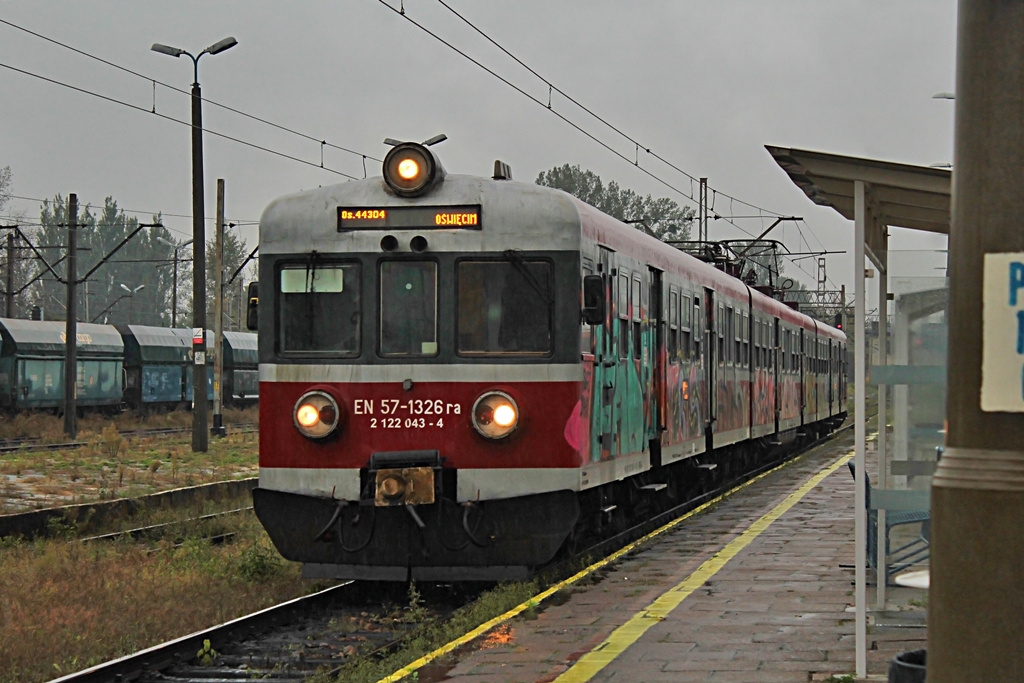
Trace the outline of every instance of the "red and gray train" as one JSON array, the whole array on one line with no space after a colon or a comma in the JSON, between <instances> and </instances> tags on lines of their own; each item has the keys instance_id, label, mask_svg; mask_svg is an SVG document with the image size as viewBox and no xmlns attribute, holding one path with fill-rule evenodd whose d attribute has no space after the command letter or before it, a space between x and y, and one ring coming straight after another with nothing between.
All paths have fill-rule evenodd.
<instances>
[{"instance_id":1,"label":"red and gray train","mask_svg":"<svg viewBox=\"0 0 1024 683\"><path fill-rule=\"evenodd\" d=\"M399 143L385 157L382 176L284 196L270 203L260 221L260 276L250 298L250 324L258 315L260 392L260 476L254 495L256 513L283 557L303 563L306 576L392 580L494 580L526 576L587 534L664 496L677 496L712 467L750 467L777 453L778 445L835 429L846 418L845 335L729 275L554 188L512 181L504 163L495 163L495 178L448 175L427 144Z\"/></svg>"}]
</instances>

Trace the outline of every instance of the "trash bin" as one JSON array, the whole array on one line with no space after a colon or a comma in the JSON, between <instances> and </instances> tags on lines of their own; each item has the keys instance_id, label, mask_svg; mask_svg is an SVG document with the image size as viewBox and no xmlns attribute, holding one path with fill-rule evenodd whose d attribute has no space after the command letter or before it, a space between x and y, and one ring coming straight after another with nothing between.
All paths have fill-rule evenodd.
<instances>
[{"instance_id":1,"label":"trash bin","mask_svg":"<svg viewBox=\"0 0 1024 683\"><path fill-rule=\"evenodd\" d=\"M926 649L920 649L901 653L896 656L890 664L888 676L888 683L926 683Z\"/></svg>"}]
</instances>

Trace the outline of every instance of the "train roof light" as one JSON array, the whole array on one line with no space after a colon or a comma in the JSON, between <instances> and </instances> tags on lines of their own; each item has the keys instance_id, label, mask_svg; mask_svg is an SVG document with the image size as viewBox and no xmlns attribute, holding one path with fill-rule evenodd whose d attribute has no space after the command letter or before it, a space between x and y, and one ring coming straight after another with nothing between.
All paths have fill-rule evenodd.
<instances>
[{"instance_id":1,"label":"train roof light","mask_svg":"<svg viewBox=\"0 0 1024 683\"><path fill-rule=\"evenodd\" d=\"M401 159L397 166L398 175L404 180L413 182L420 173L420 166L416 159L411 157Z\"/></svg>"},{"instance_id":2,"label":"train roof light","mask_svg":"<svg viewBox=\"0 0 1024 683\"><path fill-rule=\"evenodd\" d=\"M444 178L445 170L434 153L423 144L408 142L396 143L385 157L383 165L383 175L388 187L397 195L403 197L416 197L425 194ZM385 142L391 144L397 142L388 138Z\"/></svg>"}]
</instances>

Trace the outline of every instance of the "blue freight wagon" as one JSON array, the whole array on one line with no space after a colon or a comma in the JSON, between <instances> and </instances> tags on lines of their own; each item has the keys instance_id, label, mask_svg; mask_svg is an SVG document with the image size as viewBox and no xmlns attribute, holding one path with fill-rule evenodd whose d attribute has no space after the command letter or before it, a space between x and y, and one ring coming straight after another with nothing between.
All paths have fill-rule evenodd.
<instances>
[{"instance_id":1,"label":"blue freight wagon","mask_svg":"<svg viewBox=\"0 0 1024 683\"><path fill-rule=\"evenodd\" d=\"M0 322L0 408L10 411L62 408L64 399L65 322L35 321L2 318ZM120 407L124 382L122 378L124 345L121 337L113 326L79 323L77 327L77 404L81 407Z\"/></svg>"},{"instance_id":2,"label":"blue freight wagon","mask_svg":"<svg viewBox=\"0 0 1024 683\"><path fill-rule=\"evenodd\" d=\"M225 403L237 405L257 402L259 394L257 334L244 332L224 331L224 360L224 387L223 398Z\"/></svg>"},{"instance_id":3,"label":"blue freight wagon","mask_svg":"<svg viewBox=\"0 0 1024 683\"><path fill-rule=\"evenodd\" d=\"M175 329L138 325L118 325L117 328L124 341L124 370L125 378L124 401L127 405L138 408L174 408L182 406L186 403L185 384L186 369L192 362L192 352L190 331L186 329Z\"/></svg>"}]
</instances>

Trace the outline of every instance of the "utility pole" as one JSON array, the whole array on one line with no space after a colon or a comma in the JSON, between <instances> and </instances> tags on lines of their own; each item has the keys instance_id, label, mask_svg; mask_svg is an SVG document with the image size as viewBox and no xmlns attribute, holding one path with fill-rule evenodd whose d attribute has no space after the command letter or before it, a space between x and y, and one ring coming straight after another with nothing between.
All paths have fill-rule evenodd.
<instances>
[{"instance_id":1,"label":"utility pole","mask_svg":"<svg viewBox=\"0 0 1024 683\"><path fill-rule=\"evenodd\" d=\"M201 91L197 75L191 90L192 117L193 225L193 355L194 359L193 388L193 421L192 452L207 452L209 440L207 431L209 407L207 396L206 347L206 327L205 214L203 170Z\"/></svg>"},{"instance_id":2,"label":"utility pole","mask_svg":"<svg viewBox=\"0 0 1024 683\"><path fill-rule=\"evenodd\" d=\"M1024 3L1001 0L960 0L957 13L957 39L953 198L949 243L949 327L946 446L933 477L927 675L929 683L1019 680L1024 663L1021 635L1024 630L1024 584L1021 580L1024 550L1019 524L1024 517L1024 398L1022 394L1024 298L1024 202L1020 194L1021 170L1024 166Z\"/></svg>"},{"instance_id":3,"label":"utility pole","mask_svg":"<svg viewBox=\"0 0 1024 683\"><path fill-rule=\"evenodd\" d=\"M65 338L64 396L64 433L73 440L77 435L76 413L77 383L77 224L78 202L76 194L72 192L69 196L68 211L67 268L66 272L67 290Z\"/></svg>"},{"instance_id":4,"label":"utility pole","mask_svg":"<svg viewBox=\"0 0 1024 683\"><path fill-rule=\"evenodd\" d=\"M14 318L14 234L10 231L6 237L6 251L7 259L5 301L5 315L9 318Z\"/></svg>"},{"instance_id":5,"label":"utility pole","mask_svg":"<svg viewBox=\"0 0 1024 683\"><path fill-rule=\"evenodd\" d=\"M178 287L178 249L176 246L174 250L173 275L172 280L172 328L177 328L177 309Z\"/></svg>"},{"instance_id":6,"label":"utility pole","mask_svg":"<svg viewBox=\"0 0 1024 683\"><path fill-rule=\"evenodd\" d=\"M703 255L705 245L708 239L707 230L708 209L707 204L707 178L703 177L699 179L699 216L698 233L699 249L701 254Z\"/></svg>"},{"instance_id":7,"label":"utility pole","mask_svg":"<svg viewBox=\"0 0 1024 683\"><path fill-rule=\"evenodd\" d=\"M222 437L227 435L222 422L223 364L222 352L224 347L223 340L223 310L224 306L223 265L224 200L225 184L223 179L217 179L217 192L215 252L215 291L214 352L214 387L213 425L211 429L211 435Z\"/></svg>"}]
</instances>

